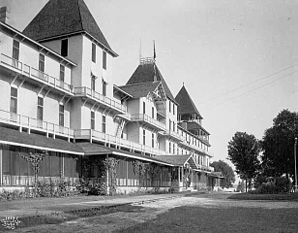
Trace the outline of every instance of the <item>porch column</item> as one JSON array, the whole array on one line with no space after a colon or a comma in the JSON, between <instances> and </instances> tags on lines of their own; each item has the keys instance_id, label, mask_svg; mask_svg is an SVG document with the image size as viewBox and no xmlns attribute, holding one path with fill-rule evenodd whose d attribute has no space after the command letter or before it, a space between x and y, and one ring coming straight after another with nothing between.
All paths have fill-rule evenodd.
<instances>
[{"instance_id":1,"label":"porch column","mask_svg":"<svg viewBox=\"0 0 298 233\"><path fill-rule=\"evenodd\" d=\"M110 189L109 185L110 187L109 180L109 172L107 168L106 173L106 181L107 191L107 195L111 194L110 193ZM106 158L110 157L108 155L107 154Z\"/></svg>"},{"instance_id":2,"label":"porch column","mask_svg":"<svg viewBox=\"0 0 298 233\"><path fill-rule=\"evenodd\" d=\"M2 158L2 146L0 146L0 186L4 185L3 184L3 170L2 165L3 167Z\"/></svg>"},{"instance_id":3,"label":"porch column","mask_svg":"<svg viewBox=\"0 0 298 233\"><path fill-rule=\"evenodd\" d=\"M178 186L181 181L180 167L178 167Z\"/></svg>"}]
</instances>

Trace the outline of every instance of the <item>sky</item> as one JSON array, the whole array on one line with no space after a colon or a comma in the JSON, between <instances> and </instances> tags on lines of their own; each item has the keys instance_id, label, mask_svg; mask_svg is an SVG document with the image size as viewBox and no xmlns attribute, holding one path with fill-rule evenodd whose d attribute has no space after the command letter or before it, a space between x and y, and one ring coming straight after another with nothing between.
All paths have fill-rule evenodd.
<instances>
[{"instance_id":1,"label":"sky","mask_svg":"<svg viewBox=\"0 0 298 233\"><path fill-rule=\"evenodd\" d=\"M113 70L113 83L120 85L125 84L136 68L139 62L140 42L141 40L143 56L153 56L153 39L156 43L157 65L175 97L184 83L203 118L203 126L211 133L210 140L212 146L210 152L214 156L212 161L223 160L227 162L227 145L237 130L256 135L257 139L262 139L265 129L271 127L273 118L283 109L297 112L298 102L298 1L286 0L165 0L116 0L84 0L114 51L118 53L120 57L115 58ZM0 0L0 5L7 5L9 9L9 24L20 30L24 28L45 4L48 0Z\"/></svg>"}]
</instances>

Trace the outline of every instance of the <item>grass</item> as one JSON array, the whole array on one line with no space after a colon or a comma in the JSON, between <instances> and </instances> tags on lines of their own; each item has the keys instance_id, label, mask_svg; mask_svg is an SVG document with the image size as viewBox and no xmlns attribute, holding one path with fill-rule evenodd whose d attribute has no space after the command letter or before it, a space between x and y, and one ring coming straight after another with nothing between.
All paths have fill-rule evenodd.
<instances>
[{"instance_id":1,"label":"grass","mask_svg":"<svg viewBox=\"0 0 298 233\"><path fill-rule=\"evenodd\" d=\"M124 229L115 231L119 233L139 233L137 232L147 233L151 232L158 233L183 232L183 233L194 232L214 233L231 232L245 232L249 233L262 232L294 232L298 232L298 227L297 223L298 219L298 213L297 209L274 209L252 208L235 207L227 208L214 208L192 207L177 207L164 214L158 215L156 219Z\"/></svg>"},{"instance_id":2,"label":"grass","mask_svg":"<svg viewBox=\"0 0 298 233\"><path fill-rule=\"evenodd\" d=\"M91 217L104 215L117 212L134 212L141 211L142 207L123 204L124 205L105 206L86 208L73 209L68 211L60 212L56 211L49 214L39 214L37 211L35 215L28 216L24 216L19 218L20 224L16 227L19 228L32 227L45 224L59 224L64 222L69 221L75 220L81 218L87 218ZM0 223L0 233L6 230Z\"/></svg>"},{"instance_id":3,"label":"grass","mask_svg":"<svg viewBox=\"0 0 298 233\"><path fill-rule=\"evenodd\" d=\"M275 201L273 200L280 201L282 200L287 201L298 201L298 193L282 194L261 194L243 193L237 193L239 194L234 194L228 197L228 199L243 200L266 200Z\"/></svg>"}]
</instances>

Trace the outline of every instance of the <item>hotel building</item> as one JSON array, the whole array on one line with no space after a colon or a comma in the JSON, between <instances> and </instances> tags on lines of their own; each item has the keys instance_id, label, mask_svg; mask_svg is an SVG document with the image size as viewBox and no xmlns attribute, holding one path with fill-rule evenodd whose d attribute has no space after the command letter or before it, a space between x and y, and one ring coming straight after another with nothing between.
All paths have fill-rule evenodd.
<instances>
[{"instance_id":1,"label":"hotel building","mask_svg":"<svg viewBox=\"0 0 298 233\"><path fill-rule=\"evenodd\" d=\"M209 132L202 127L202 118L184 85L175 98L172 93L156 64L155 58L141 58L140 63L125 85L117 85L113 83L113 61L118 55L110 46L83 0L49 0L48 2L22 32L9 25L5 17L5 8L2 8L2 17L0 25L0 186L4 189L23 187L34 184L34 176L30 163L20 155L26 153L46 153L39 170L39 179L45 181L55 181L62 178L73 184L78 183L81 177L93 182L101 178L96 161L111 157L116 158L119 162L117 169L117 192L124 193L140 190L161 189L167 190L173 188L178 190L195 189L214 189L219 183L221 176L210 167ZM158 172L143 177L136 173L134 167L135 161L141 162L153 167L158 168ZM87 160L92 162L87 171L83 164ZM109 174L107 174L107 184L109 184Z\"/></svg>"}]
</instances>

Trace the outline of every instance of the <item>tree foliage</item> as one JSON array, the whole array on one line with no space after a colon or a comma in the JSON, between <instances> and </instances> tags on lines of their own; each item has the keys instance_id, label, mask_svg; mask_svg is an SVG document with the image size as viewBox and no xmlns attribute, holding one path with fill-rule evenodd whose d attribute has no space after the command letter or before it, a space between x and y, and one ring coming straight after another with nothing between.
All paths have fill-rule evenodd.
<instances>
[{"instance_id":1,"label":"tree foliage","mask_svg":"<svg viewBox=\"0 0 298 233\"><path fill-rule=\"evenodd\" d=\"M235 175L233 169L225 162L221 160L217 161L215 161L210 165L213 167L214 167L215 172L220 172L223 174L224 178L225 179L221 179L220 186L223 188L227 187L225 188L233 187L233 185L232 185L235 181Z\"/></svg>"},{"instance_id":2,"label":"tree foliage","mask_svg":"<svg viewBox=\"0 0 298 233\"><path fill-rule=\"evenodd\" d=\"M258 142L254 135L250 135L245 132L236 132L232 139L228 144L228 158L234 165L236 169L236 173L239 174L241 179L244 179L250 183L251 183L251 179L255 177L257 173L259 166L260 160L259 162L258 156L260 151L260 147Z\"/></svg>"},{"instance_id":3,"label":"tree foliage","mask_svg":"<svg viewBox=\"0 0 298 233\"><path fill-rule=\"evenodd\" d=\"M298 113L287 110L282 110L273 120L273 126L266 130L262 142L263 155L261 156L262 162L262 170L264 175L268 177L278 177L284 174L292 176L294 175L294 138L298 136Z\"/></svg>"}]
</instances>

